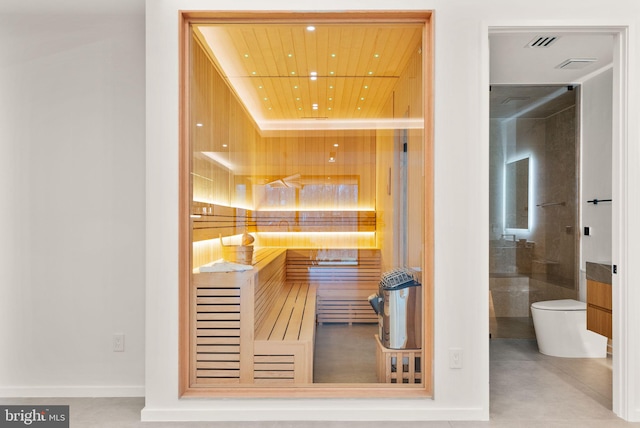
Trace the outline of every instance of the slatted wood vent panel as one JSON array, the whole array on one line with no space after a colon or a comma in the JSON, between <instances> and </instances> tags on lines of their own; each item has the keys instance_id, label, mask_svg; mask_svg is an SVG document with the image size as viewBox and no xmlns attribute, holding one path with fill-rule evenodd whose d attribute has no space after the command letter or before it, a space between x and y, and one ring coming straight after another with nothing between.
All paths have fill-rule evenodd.
<instances>
[{"instance_id":1,"label":"slatted wood vent panel","mask_svg":"<svg viewBox=\"0 0 640 428\"><path fill-rule=\"evenodd\" d=\"M406 349L398 350L386 348L382 345L376 334L377 350L376 356L377 366L377 373L378 381L382 383L394 383L417 384L422 383L422 350L418 349Z\"/></svg>"},{"instance_id":2,"label":"slatted wood vent panel","mask_svg":"<svg viewBox=\"0 0 640 428\"><path fill-rule=\"evenodd\" d=\"M290 354L279 354L261 355L257 354L254 358L254 383L294 383L295 377L295 356Z\"/></svg>"},{"instance_id":3,"label":"slatted wood vent panel","mask_svg":"<svg viewBox=\"0 0 640 428\"><path fill-rule=\"evenodd\" d=\"M213 286L198 286L196 300L197 309L196 332L196 382L202 384L239 383L240 379L240 288L231 283L228 287L223 284L217 284Z\"/></svg>"}]
</instances>

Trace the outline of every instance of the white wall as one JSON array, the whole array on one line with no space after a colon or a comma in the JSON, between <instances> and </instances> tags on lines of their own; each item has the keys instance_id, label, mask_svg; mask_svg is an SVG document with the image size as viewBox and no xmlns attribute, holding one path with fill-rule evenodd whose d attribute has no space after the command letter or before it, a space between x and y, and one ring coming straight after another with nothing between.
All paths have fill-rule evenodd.
<instances>
[{"instance_id":1,"label":"white wall","mask_svg":"<svg viewBox=\"0 0 640 428\"><path fill-rule=\"evenodd\" d=\"M146 407L142 416L147 420L190 419L230 420L235 419L341 419L345 420L458 419L487 419L489 415L488 290L489 123L488 118L488 25L631 25L629 89L629 112L632 118L639 115L636 99L640 98L637 69L640 43L637 33L640 3L599 0L543 0L526 4L509 0L397 0L392 5L399 10L436 9L435 50L435 319L434 400L180 400L177 395L177 199L177 123L178 111L177 10L217 9L250 10L264 9L264 3L256 0L238 0L232 3L209 0L147 0L147 293L154 298L147 299ZM272 0L268 7L273 10L326 10L391 9L389 1L328 0L324 2ZM640 176L629 171L627 194L629 218L640 215ZM624 417L640 420L640 393L632 384L624 408ZM640 164L638 145L638 120L629 122L629 163ZM464 368L457 370L448 368L448 348L461 348L464 353ZM628 374L632 380L640 373L640 358L628 358ZM632 240L627 247L629 258L640 259L640 246ZM636 337L624 352L630 357L640 355ZM629 266L628 281L640 283L640 271ZM629 305L640 304L640 294L629 291ZM630 315L629 322L638 326L638 315ZM629 233L640 233L632 224Z\"/></svg>"},{"instance_id":2,"label":"white wall","mask_svg":"<svg viewBox=\"0 0 640 428\"><path fill-rule=\"evenodd\" d=\"M612 198L612 144L613 70L609 69L584 82L581 89L581 141L582 145L581 162L581 225L590 227L590 236L582 236L581 245L581 285L580 290L581 300L586 301L586 279L584 271L587 261L593 262L612 263L612 203L590 204L587 200Z\"/></svg>"},{"instance_id":3,"label":"white wall","mask_svg":"<svg viewBox=\"0 0 640 428\"><path fill-rule=\"evenodd\" d=\"M145 220L144 95L144 15L113 16L17 15L0 14L0 202L0 396L134 396L144 395L144 229ZM126 334L125 353L112 353L112 333Z\"/></svg>"}]
</instances>

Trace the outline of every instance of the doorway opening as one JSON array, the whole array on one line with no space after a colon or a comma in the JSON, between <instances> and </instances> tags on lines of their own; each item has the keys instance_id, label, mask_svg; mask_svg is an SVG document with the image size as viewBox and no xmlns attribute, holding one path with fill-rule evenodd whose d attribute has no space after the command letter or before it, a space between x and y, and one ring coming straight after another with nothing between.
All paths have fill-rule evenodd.
<instances>
[{"instance_id":1,"label":"doorway opening","mask_svg":"<svg viewBox=\"0 0 640 428\"><path fill-rule=\"evenodd\" d=\"M620 224L615 221L616 202L592 203L606 199L620 191L614 181L613 165L619 164L619 150L626 142L621 140L615 116L623 113L614 111L623 91L619 76L624 74L622 67L623 60L614 54L625 32L603 28L554 28L511 27L490 29L490 81L492 89L540 87L556 88L556 100L570 88L576 95L575 112L559 112L577 118L574 129L579 142L574 152L575 163L558 152L553 159L569 171L575 167L575 178L559 179L536 170L536 159L532 163L534 171L529 170L528 202L525 206L529 223L510 228L505 213L509 212L504 195L509 187L496 187L497 180L491 179L492 208L490 236L495 239L490 244L491 272L508 271L490 278L490 301L492 316L521 309L523 317L513 340L525 341L537 351L541 340L532 328L530 305L537 301L568 299L580 301L591 309L589 291L593 279L590 273L592 262L609 267L609 299L617 299L621 294L612 293L611 283L619 280L611 274L613 258L620 257ZM616 413L620 411L619 386L625 382L618 362L625 357L616 353L616 340L609 342L608 358L586 360L605 367L604 385L594 377L585 376L581 387L598 391L599 402ZM531 287L531 280L542 270L549 279L549 272L564 272L563 277L569 279L562 267L562 258L573 258L574 279L554 288L557 293L541 294L551 291L547 285L541 288L537 282ZM541 238L543 248L538 251L538 242L530 238L546 216L562 223L552 235ZM507 96L495 103L499 109L525 104L529 95L525 94ZM510 177L515 189L522 184L515 175L505 173L509 169L518 170L514 161L529 157L523 155L512 160L502 159L503 177ZM517 140L492 121L492 133L507 138L500 147L518 146ZM534 187L539 180L552 180L551 191ZM615 325L621 314L612 314L609 306L607 314L615 327L609 338L616 336ZM524 121L517 119L512 123L523 122L521 130L530 140L536 135L535 130L525 131ZM562 197L563 189L575 187L575 198ZM502 336L494 317L491 337ZM589 311L585 310L589 330L598 331L592 324ZM539 104L533 109L524 108L520 118L543 106ZM575 222L566 217L567 210L576 213ZM492 150L492 161L505 156L505 151L498 155ZM601 231L597 238L593 233L593 223ZM516 197L512 206L522 208ZM561 244L555 248L547 245L554 242ZM501 358L492 352L492 358ZM569 363L568 370L576 368ZM534 174L544 174L536 179ZM618 323L618 328L627 328Z\"/></svg>"}]
</instances>

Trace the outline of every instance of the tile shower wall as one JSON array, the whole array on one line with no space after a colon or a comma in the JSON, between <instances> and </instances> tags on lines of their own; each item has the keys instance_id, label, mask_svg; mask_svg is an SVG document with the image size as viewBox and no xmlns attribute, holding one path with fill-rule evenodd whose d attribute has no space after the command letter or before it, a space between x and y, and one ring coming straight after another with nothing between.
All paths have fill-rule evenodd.
<instances>
[{"instance_id":1,"label":"tile shower wall","mask_svg":"<svg viewBox=\"0 0 640 428\"><path fill-rule=\"evenodd\" d=\"M571 107L550 117L545 120L546 139L545 150L545 168L542 172L546 180L544 187L547 200L553 202L560 202L564 204L538 209L539 224L544 230L545 246L544 259L550 262L544 271L550 281L566 288L576 289L576 272L578 265L576 254L578 230L577 201L577 184L578 180L577 165L576 124L576 107Z\"/></svg>"},{"instance_id":2,"label":"tile shower wall","mask_svg":"<svg viewBox=\"0 0 640 428\"><path fill-rule=\"evenodd\" d=\"M494 317L529 317L529 305L536 301L576 297L577 260L576 255L578 224L577 207L577 179L576 107L573 106L544 118L491 119L491 135L490 174L491 190L490 213L490 286ZM531 160L533 201L532 212L533 221L529 231L516 232L516 240L526 239L526 244L522 242L511 242L512 236L503 237L506 232L503 228L503 168L505 163L529 155ZM556 204L544 207L536 205Z\"/></svg>"}]
</instances>

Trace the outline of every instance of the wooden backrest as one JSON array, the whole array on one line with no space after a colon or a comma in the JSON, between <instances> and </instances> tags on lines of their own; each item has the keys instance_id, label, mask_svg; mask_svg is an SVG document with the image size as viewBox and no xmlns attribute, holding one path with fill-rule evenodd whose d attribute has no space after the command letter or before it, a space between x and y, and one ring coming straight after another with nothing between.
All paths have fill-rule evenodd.
<instances>
[{"instance_id":1,"label":"wooden backrest","mask_svg":"<svg viewBox=\"0 0 640 428\"><path fill-rule=\"evenodd\" d=\"M376 282L380 280L381 270L381 259L380 250L376 249L287 249L286 275L287 281L299 281L315 283L321 282L325 283L330 282Z\"/></svg>"}]
</instances>

